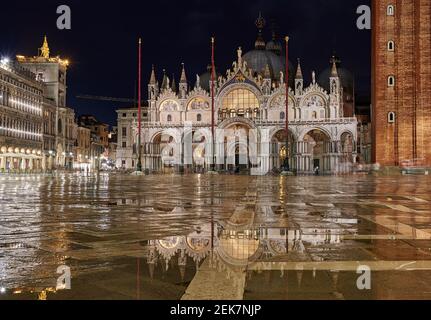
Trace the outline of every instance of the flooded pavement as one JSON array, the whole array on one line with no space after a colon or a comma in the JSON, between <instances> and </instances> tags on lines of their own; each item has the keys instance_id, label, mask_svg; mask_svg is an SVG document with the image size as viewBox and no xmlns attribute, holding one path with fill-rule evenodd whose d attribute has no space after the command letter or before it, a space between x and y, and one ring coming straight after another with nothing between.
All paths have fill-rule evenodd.
<instances>
[{"instance_id":1,"label":"flooded pavement","mask_svg":"<svg viewBox=\"0 0 431 320\"><path fill-rule=\"evenodd\" d=\"M54 176L12 177L0 176L0 299L317 299L431 299L431 177L419 176L385 177L361 176L329 177L262 177L197 175L135 176L102 174L89 176L72 174ZM71 290L57 289L57 267L69 266L71 274Z\"/></svg>"}]
</instances>

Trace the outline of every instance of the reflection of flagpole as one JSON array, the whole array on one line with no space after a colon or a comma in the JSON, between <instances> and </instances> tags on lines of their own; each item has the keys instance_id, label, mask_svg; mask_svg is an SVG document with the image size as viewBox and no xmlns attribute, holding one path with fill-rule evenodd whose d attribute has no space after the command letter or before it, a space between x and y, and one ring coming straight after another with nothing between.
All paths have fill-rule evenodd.
<instances>
[{"instance_id":1,"label":"reflection of flagpole","mask_svg":"<svg viewBox=\"0 0 431 320\"><path fill-rule=\"evenodd\" d=\"M211 84L211 88L212 110L212 159L211 170L214 171L215 169L215 113L215 104L214 106L215 100L215 96L214 98L215 90L214 88L215 84L215 38L213 37L211 38L212 48L212 59Z\"/></svg>"},{"instance_id":2,"label":"reflection of flagpole","mask_svg":"<svg viewBox=\"0 0 431 320\"><path fill-rule=\"evenodd\" d=\"M286 73L285 77L286 99L286 104L285 119L285 123L286 145L286 153L285 166L284 170L288 171L290 170L289 163L289 115L288 111L289 103L289 67L288 48L288 44L289 38L287 35L285 39L286 43Z\"/></svg>"},{"instance_id":3,"label":"reflection of flagpole","mask_svg":"<svg viewBox=\"0 0 431 320\"><path fill-rule=\"evenodd\" d=\"M138 156L137 171L140 172L142 171L142 167L141 148L141 138L142 122L141 101L141 50L142 42L141 38L139 38L138 69Z\"/></svg>"},{"instance_id":4,"label":"reflection of flagpole","mask_svg":"<svg viewBox=\"0 0 431 320\"><path fill-rule=\"evenodd\" d=\"M140 259L138 256L137 261L137 300L140 300Z\"/></svg>"}]
</instances>

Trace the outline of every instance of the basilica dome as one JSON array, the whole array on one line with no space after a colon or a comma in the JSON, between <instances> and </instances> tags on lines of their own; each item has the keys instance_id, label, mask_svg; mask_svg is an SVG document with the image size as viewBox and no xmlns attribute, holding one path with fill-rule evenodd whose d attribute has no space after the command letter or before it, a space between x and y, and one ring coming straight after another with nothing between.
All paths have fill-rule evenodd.
<instances>
[{"instance_id":1,"label":"basilica dome","mask_svg":"<svg viewBox=\"0 0 431 320\"><path fill-rule=\"evenodd\" d=\"M273 52L278 55L280 56L283 50L281 43L275 39L269 41L266 46L266 50Z\"/></svg>"},{"instance_id":2,"label":"basilica dome","mask_svg":"<svg viewBox=\"0 0 431 320\"><path fill-rule=\"evenodd\" d=\"M207 72L204 73L199 76L200 78L200 84L201 88L207 91L210 91L211 72L212 67L210 66L212 65L208 65L207 68ZM217 71L217 67L216 70L215 78L216 82L217 80L220 75Z\"/></svg>"},{"instance_id":3,"label":"basilica dome","mask_svg":"<svg viewBox=\"0 0 431 320\"><path fill-rule=\"evenodd\" d=\"M250 51L243 56L243 60L247 62L248 68L252 69L254 74L255 73L259 74L263 76L267 65L268 65L270 72L271 78L274 80L280 80L280 72L285 73L285 61L284 57L276 55L274 52L263 49L255 49ZM289 61L289 82L290 84L294 77L294 70L293 66Z\"/></svg>"}]
</instances>

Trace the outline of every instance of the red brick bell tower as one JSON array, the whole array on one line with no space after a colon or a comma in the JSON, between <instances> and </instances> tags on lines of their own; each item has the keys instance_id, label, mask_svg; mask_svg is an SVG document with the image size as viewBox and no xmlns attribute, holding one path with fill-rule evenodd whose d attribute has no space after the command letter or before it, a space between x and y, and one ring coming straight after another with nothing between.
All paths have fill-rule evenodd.
<instances>
[{"instance_id":1,"label":"red brick bell tower","mask_svg":"<svg viewBox=\"0 0 431 320\"><path fill-rule=\"evenodd\" d=\"M372 63L372 99L373 121L373 162L385 166L398 166L407 160L421 159L420 163L431 166L431 0L372 0L372 11L373 16Z\"/></svg>"}]
</instances>

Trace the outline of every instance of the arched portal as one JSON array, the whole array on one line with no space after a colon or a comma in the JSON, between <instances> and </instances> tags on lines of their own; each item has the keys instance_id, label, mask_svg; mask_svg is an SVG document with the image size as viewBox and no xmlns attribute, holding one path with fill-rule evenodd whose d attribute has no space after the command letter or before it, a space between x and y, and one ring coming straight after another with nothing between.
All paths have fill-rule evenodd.
<instances>
[{"instance_id":1,"label":"arched portal","mask_svg":"<svg viewBox=\"0 0 431 320\"><path fill-rule=\"evenodd\" d=\"M257 145L257 138L251 127L245 123L241 122L230 124L224 131L224 142L225 170L238 173L243 172L248 172L253 165L253 159L256 158L258 150L252 146Z\"/></svg>"},{"instance_id":2,"label":"arched portal","mask_svg":"<svg viewBox=\"0 0 431 320\"><path fill-rule=\"evenodd\" d=\"M295 139L292 133L289 130L288 141L288 146L286 146L286 129L280 129L274 133L271 140L270 153L270 170L281 170L284 163L287 157L289 159L289 163L291 170L295 170L296 166L296 162L294 157L295 151Z\"/></svg>"},{"instance_id":3,"label":"arched portal","mask_svg":"<svg viewBox=\"0 0 431 320\"><path fill-rule=\"evenodd\" d=\"M209 168L210 161L211 160L207 158L210 152L207 152L207 138L205 134L202 130L193 130L185 133L183 139L183 146L184 144L183 152L184 166L187 171L191 170L193 172L200 173L204 172L205 169Z\"/></svg>"},{"instance_id":4,"label":"arched portal","mask_svg":"<svg viewBox=\"0 0 431 320\"><path fill-rule=\"evenodd\" d=\"M329 136L323 131L318 129L315 129L308 132L304 137L306 156L307 154L307 160L303 168L305 172L319 174L325 172L330 172L332 164L330 162L327 156L329 152L331 140Z\"/></svg>"},{"instance_id":5,"label":"arched portal","mask_svg":"<svg viewBox=\"0 0 431 320\"><path fill-rule=\"evenodd\" d=\"M150 156L148 161L152 162L151 163L150 168L157 172L163 172L165 173L174 172L177 168L179 164L179 158L181 153L179 149L181 144L177 143L173 135L165 132L160 132L155 135L152 140L149 146L149 152Z\"/></svg>"},{"instance_id":6,"label":"arched portal","mask_svg":"<svg viewBox=\"0 0 431 320\"><path fill-rule=\"evenodd\" d=\"M352 171L353 169L353 165L356 161L355 156L355 144L353 136L350 132L346 132L341 135L340 144L340 153L341 153L339 161L339 171L342 173L348 173Z\"/></svg>"}]
</instances>

